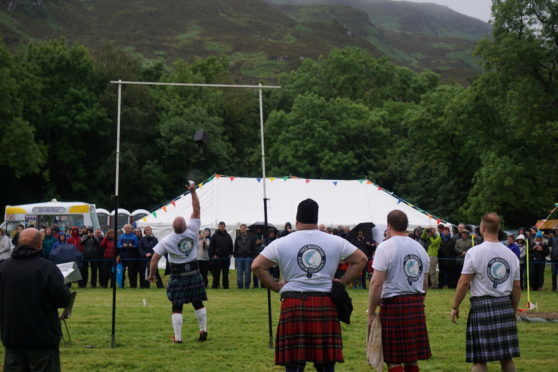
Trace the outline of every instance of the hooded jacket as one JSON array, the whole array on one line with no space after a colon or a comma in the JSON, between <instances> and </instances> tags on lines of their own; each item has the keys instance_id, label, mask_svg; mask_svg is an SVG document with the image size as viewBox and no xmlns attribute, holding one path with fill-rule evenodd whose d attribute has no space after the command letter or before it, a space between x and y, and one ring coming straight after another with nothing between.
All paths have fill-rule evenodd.
<instances>
[{"instance_id":1,"label":"hooded jacket","mask_svg":"<svg viewBox=\"0 0 558 372\"><path fill-rule=\"evenodd\" d=\"M146 235L140 240L138 249L139 251L140 257L146 257L146 254L153 254L154 252L153 248L158 244L158 239L154 236L148 236Z\"/></svg>"},{"instance_id":2,"label":"hooded jacket","mask_svg":"<svg viewBox=\"0 0 558 372\"><path fill-rule=\"evenodd\" d=\"M43 257L48 259L48 258L53 247L57 240L53 235L48 235L43 239L42 248L42 253Z\"/></svg>"},{"instance_id":3,"label":"hooded jacket","mask_svg":"<svg viewBox=\"0 0 558 372\"><path fill-rule=\"evenodd\" d=\"M0 265L0 325L2 341L6 348L19 350L38 349L45 349L58 347L61 336L60 322L57 309L68 306L71 296L70 291L66 288L62 274L55 264L41 257L41 251L27 246L20 246L12 252L12 257Z\"/></svg>"},{"instance_id":4,"label":"hooded jacket","mask_svg":"<svg viewBox=\"0 0 558 372\"><path fill-rule=\"evenodd\" d=\"M233 245L232 238L226 230L221 231L217 229L211 238L210 242L209 253L211 258L216 255L219 258L228 258L233 252Z\"/></svg>"},{"instance_id":5,"label":"hooded jacket","mask_svg":"<svg viewBox=\"0 0 558 372\"><path fill-rule=\"evenodd\" d=\"M79 230L77 226L73 226L70 231L70 237L67 237L66 242L73 245L80 251L82 251L81 237L79 234Z\"/></svg>"}]
</instances>

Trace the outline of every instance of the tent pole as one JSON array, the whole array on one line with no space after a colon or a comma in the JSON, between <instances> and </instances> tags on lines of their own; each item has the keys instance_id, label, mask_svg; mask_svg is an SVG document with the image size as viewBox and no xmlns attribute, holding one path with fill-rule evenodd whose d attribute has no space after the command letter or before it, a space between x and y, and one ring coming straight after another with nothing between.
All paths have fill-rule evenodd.
<instances>
[{"instance_id":1,"label":"tent pole","mask_svg":"<svg viewBox=\"0 0 558 372\"><path fill-rule=\"evenodd\" d=\"M113 261L112 284L113 288L112 305L112 319L111 342L111 348L116 348L115 339L116 313L116 268L117 260L116 262L117 250L117 224L118 220L119 196L119 168L120 146L120 134L121 112L121 95L122 87L121 80L119 80L118 89L117 125L117 131L116 135L117 139L116 150L116 163L115 186L114 200L115 204L114 217L114 245L115 243Z\"/></svg>"},{"instance_id":2,"label":"tent pole","mask_svg":"<svg viewBox=\"0 0 558 372\"><path fill-rule=\"evenodd\" d=\"M261 147L262 169L263 191L264 220L264 228L263 232L265 245L267 246L269 242L268 229L267 199L266 190L266 181L265 158L264 126L263 113L262 84L259 84L260 89L258 89L259 97L260 123ZM271 303L271 291L267 287L268 318L269 344L269 348L273 348L272 316Z\"/></svg>"}]
</instances>

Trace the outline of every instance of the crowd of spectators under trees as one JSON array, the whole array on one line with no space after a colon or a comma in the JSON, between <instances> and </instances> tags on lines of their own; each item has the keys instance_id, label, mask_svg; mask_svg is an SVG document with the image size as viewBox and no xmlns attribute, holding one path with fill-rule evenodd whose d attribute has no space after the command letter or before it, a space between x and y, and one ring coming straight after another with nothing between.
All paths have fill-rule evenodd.
<instances>
[{"instance_id":1,"label":"crowd of spectators under trees","mask_svg":"<svg viewBox=\"0 0 558 372\"><path fill-rule=\"evenodd\" d=\"M83 288L87 286L107 288L111 284L115 252L117 261L122 265L122 286L126 287L126 276L130 288L149 288L150 284L146 279L153 248L159 242L148 225L143 229L127 224L116 238L112 229L105 232L85 226L74 226L65 231L60 230L57 225L40 228L43 237L42 256L56 264L75 261L84 278L77 284ZM287 222L281 231L271 227L265 240L263 227L241 224L233 240L226 228L225 222L220 222L213 234L210 228L200 230L197 248L197 259L206 287L229 289L230 260L234 257L237 279L237 289L257 288L261 286L258 280L250 271L251 263L267 244L294 231L292 225ZM431 289L455 288L460 275L465 255L470 248L483 242L482 236L476 231L469 231L464 223L455 226L440 224L436 227L416 228L408 235L423 246L430 258L429 284ZM520 261L521 275L521 288L526 289L528 284L535 291L543 289L546 263L551 262L552 291L557 291L558 257L558 226L544 234L534 226L528 229L520 227L516 235L508 234L504 243L515 253ZM372 273L372 263L378 242L362 230L352 229L348 226L326 226L320 223L319 230L346 239L366 254L370 262L358 279L353 282L353 288L365 289ZM7 236L4 230L0 229L0 262L10 257L11 251L18 246L18 237L24 226L20 225L12 236ZM338 268L337 276L341 276L348 266L342 262ZM279 268L275 267L270 270L278 281L280 274ZM159 274L155 283L158 288L165 287ZM527 256L530 264L530 283L527 283ZM210 273L214 282L208 281Z\"/></svg>"}]
</instances>

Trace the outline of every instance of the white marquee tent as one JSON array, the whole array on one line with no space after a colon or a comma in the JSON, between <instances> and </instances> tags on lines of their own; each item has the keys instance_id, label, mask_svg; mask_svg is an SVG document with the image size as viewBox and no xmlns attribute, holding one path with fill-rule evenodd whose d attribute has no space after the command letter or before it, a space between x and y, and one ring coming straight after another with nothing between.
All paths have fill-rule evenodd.
<instances>
[{"instance_id":1,"label":"white marquee tent","mask_svg":"<svg viewBox=\"0 0 558 372\"><path fill-rule=\"evenodd\" d=\"M271 177L266 179L268 203L268 222L281 229L286 221L294 224L298 202L307 198L313 198L319 205L319 222L329 226L348 225L353 226L361 222L372 222L376 224L385 224L387 215L392 209L400 209L408 215L410 228L421 226L435 226L440 220L397 197L368 180L323 180L292 177L275 178ZM249 224L264 220L263 201L263 187L261 178L247 178L216 175L203 184L199 184L197 191L201 205L201 228L209 227L215 229L220 221L226 222L228 230L235 230L243 223ZM192 211L190 193L185 193L138 221L138 226L151 226L156 236L161 237L170 233L173 219L177 216L183 216L188 219Z\"/></svg>"}]
</instances>

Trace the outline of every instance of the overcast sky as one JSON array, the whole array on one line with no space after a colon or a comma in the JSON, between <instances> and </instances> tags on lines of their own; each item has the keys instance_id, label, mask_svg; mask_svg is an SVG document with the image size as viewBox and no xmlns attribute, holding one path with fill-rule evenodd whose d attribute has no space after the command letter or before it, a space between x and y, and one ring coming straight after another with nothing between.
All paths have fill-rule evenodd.
<instances>
[{"instance_id":1,"label":"overcast sky","mask_svg":"<svg viewBox=\"0 0 558 372\"><path fill-rule=\"evenodd\" d=\"M447 6L452 9L460 13L468 15L482 20L488 22L491 14L491 8L492 0L405 0L408 1L430 3L434 3Z\"/></svg>"}]
</instances>

